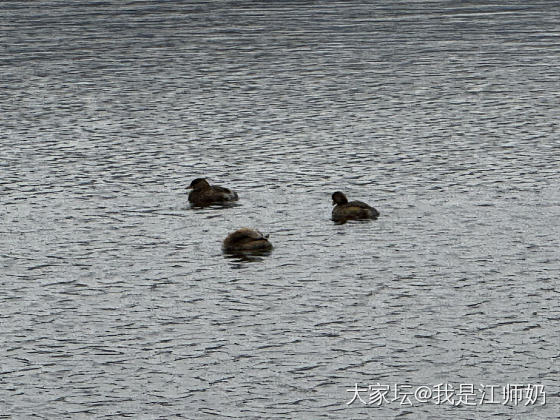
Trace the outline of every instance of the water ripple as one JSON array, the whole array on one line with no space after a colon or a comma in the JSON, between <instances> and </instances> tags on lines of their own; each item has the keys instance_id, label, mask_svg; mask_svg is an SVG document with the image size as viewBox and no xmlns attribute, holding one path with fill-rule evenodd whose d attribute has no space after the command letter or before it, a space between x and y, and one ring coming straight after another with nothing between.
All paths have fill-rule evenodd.
<instances>
[{"instance_id":1,"label":"water ripple","mask_svg":"<svg viewBox=\"0 0 560 420\"><path fill-rule=\"evenodd\" d=\"M270 2L131 2L123 3L42 1L31 9L25 1L2 2L0 31L9 42L2 46L0 162L2 205L0 231L2 374L0 417L76 418L310 418L557 418L558 330L559 177L558 172L559 13L556 2L489 4L400 1L393 4ZM396 401L382 406L347 405L353 385L381 384L540 383L546 386L548 403L542 406L480 405L475 408L428 404L405 407ZM185 188L200 175L233 188L241 195L237 206L190 209ZM275 248L269 256L224 256L220 245L227 233L244 225L269 233ZM335 225L330 221L331 193L337 189L377 207L383 215L376 222Z\"/></svg>"}]
</instances>

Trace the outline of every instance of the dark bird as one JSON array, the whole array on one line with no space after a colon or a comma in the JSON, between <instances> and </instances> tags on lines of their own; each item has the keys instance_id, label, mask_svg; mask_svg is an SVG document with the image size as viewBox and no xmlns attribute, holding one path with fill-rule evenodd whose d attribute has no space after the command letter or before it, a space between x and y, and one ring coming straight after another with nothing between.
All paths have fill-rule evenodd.
<instances>
[{"instance_id":1,"label":"dark bird","mask_svg":"<svg viewBox=\"0 0 560 420\"><path fill-rule=\"evenodd\" d=\"M259 251L268 251L273 248L272 244L268 241L268 235L264 235L257 230L248 228L241 228L229 234L223 242L223 250L227 252Z\"/></svg>"},{"instance_id":2,"label":"dark bird","mask_svg":"<svg viewBox=\"0 0 560 420\"><path fill-rule=\"evenodd\" d=\"M187 189L192 189L188 197L189 202L194 206L201 207L213 204L221 204L238 200L238 196L236 192L224 187L209 184L205 178L198 178L193 180Z\"/></svg>"},{"instance_id":3,"label":"dark bird","mask_svg":"<svg viewBox=\"0 0 560 420\"><path fill-rule=\"evenodd\" d=\"M338 191L332 194L333 205L335 205L332 212L332 221L344 223L348 220L372 219L376 219L379 217L379 213L376 209L361 201L351 201L350 203L344 193Z\"/></svg>"}]
</instances>

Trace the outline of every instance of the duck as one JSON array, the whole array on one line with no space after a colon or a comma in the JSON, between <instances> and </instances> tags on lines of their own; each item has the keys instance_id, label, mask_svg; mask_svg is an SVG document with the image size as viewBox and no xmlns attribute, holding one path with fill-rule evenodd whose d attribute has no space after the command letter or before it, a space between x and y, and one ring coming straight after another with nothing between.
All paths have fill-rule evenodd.
<instances>
[{"instance_id":1,"label":"duck","mask_svg":"<svg viewBox=\"0 0 560 420\"><path fill-rule=\"evenodd\" d=\"M210 185L205 178L195 178L187 188L193 190L189 193L188 200L193 206L201 207L219 203L225 203L238 200L238 196L237 193L227 188L215 185Z\"/></svg>"},{"instance_id":2,"label":"duck","mask_svg":"<svg viewBox=\"0 0 560 420\"><path fill-rule=\"evenodd\" d=\"M273 247L268 239L269 235L263 235L259 230L248 228L241 228L229 234L223 242L223 250L227 252L258 251L270 251Z\"/></svg>"},{"instance_id":3,"label":"duck","mask_svg":"<svg viewBox=\"0 0 560 420\"><path fill-rule=\"evenodd\" d=\"M373 219L377 219L380 214L376 209L361 201L353 201L349 202L345 194L339 191L337 191L332 194L333 205L335 205L332 212L332 220L336 222L340 222L344 223L348 220Z\"/></svg>"}]
</instances>

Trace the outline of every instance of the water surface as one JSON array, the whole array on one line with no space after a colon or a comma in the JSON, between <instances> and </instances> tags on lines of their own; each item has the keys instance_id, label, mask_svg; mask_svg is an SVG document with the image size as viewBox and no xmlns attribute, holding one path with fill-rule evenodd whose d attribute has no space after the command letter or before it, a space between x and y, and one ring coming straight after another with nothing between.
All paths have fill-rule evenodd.
<instances>
[{"instance_id":1,"label":"water surface","mask_svg":"<svg viewBox=\"0 0 560 420\"><path fill-rule=\"evenodd\" d=\"M164 1L111 2L11 1L1 3L0 186L2 201L0 232L1 339L0 418L267 418L556 419L558 411L559 285L559 125L560 10L556 2L408 1L387 3L341 2ZM473 406L415 402L412 407L394 401L378 406L351 401L351 388L378 385L496 384L542 384L546 389L547 404L477 404ZM219 246L226 234L245 225L270 233L275 251L254 261L224 257ZM239 205L228 208L189 209L185 187L200 175L239 192ZM337 190L375 206L382 214L376 222L331 223L330 194Z\"/></svg>"}]
</instances>

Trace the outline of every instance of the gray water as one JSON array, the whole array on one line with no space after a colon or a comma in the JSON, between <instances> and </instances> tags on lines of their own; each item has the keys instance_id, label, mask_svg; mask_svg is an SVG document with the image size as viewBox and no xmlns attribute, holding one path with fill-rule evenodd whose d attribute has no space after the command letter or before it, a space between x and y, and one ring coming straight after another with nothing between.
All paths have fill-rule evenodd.
<instances>
[{"instance_id":1,"label":"gray water","mask_svg":"<svg viewBox=\"0 0 560 420\"><path fill-rule=\"evenodd\" d=\"M556 1L405 1L388 2L122 1L7 1L0 3L0 188L2 200L0 226L0 418L287 419L558 419L560 397L559 374L560 321L559 296L560 8ZM484 385L541 384L547 401L513 404L497 393L498 404L478 403L471 405L412 401L412 406L389 400L377 407L365 392L351 405L352 389L376 386ZM223 256L220 246L227 233L246 225L269 233L275 248L271 255L247 260ZM239 192L239 205L228 208L189 209L186 188L192 179L203 176ZM330 219L332 192L338 190L374 206L382 213L378 220L335 225Z\"/></svg>"}]
</instances>

